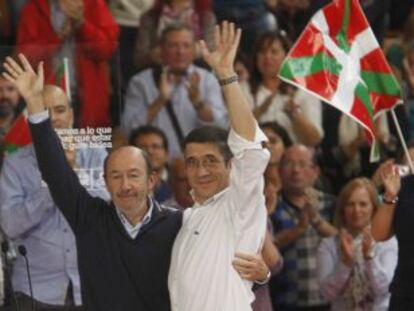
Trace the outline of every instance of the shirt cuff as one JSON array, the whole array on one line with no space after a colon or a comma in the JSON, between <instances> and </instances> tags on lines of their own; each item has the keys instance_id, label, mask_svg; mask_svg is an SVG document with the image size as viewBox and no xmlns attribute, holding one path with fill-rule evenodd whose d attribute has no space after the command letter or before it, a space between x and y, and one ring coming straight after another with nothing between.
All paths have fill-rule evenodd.
<instances>
[{"instance_id":1,"label":"shirt cuff","mask_svg":"<svg viewBox=\"0 0 414 311\"><path fill-rule=\"evenodd\" d=\"M42 122L48 119L49 118L49 114L48 110L44 110L44 111L33 114L28 116L28 119L31 124L37 124Z\"/></svg>"},{"instance_id":2,"label":"shirt cuff","mask_svg":"<svg viewBox=\"0 0 414 311\"><path fill-rule=\"evenodd\" d=\"M255 135L254 141L249 141L239 135L235 132L232 127L229 134L228 143L230 148L234 156L237 157L242 154L244 150L253 149L263 149L262 142L268 141L266 136L259 127L256 122Z\"/></svg>"}]
</instances>

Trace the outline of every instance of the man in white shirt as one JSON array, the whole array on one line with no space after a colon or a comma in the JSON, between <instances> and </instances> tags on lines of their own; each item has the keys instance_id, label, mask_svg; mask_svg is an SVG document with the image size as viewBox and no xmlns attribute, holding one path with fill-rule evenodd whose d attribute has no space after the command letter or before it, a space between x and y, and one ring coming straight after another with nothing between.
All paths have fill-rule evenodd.
<instances>
[{"instance_id":1,"label":"man in white shirt","mask_svg":"<svg viewBox=\"0 0 414 311\"><path fill-rule=\"evenodd\" d=\"M251 310L251 303L254 297L251 291L251 282L243 280L232 266L235 252L248 253L260 252L265 233L266 221L266 211L263 193L263 174L270 156L268 151L261 145L266 138L259 128L239 86L233 66L241 32L234 29L234 25L224 22L220 30L216 29L217 50L211 53L202 41L200 47L205 61L212 67L218 78L226 101L232 128L229 135L223 130L213 127L201 128L191 131L184 141L184 150L187 174L195 204L184 212L183 225L174 243L168 282L172 307L172 311L210 311L214 310L227 311L240 311Z\"/></svg>"}]
</instances>

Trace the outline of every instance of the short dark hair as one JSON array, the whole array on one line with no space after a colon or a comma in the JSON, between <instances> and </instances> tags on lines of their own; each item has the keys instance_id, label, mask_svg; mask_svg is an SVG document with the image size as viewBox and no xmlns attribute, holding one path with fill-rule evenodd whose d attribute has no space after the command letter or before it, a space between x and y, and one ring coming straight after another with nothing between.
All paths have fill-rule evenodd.
<instances>
[{"instance_id":1,"label":"short dark hair","mask_svg":"<svg viewBox=\"0 0 414 311\"><path fill-rule=\"evenodd\" d=\"M129 144L135 146L135 141L141 136L152 134L159 136L161 139L165 150L168 151L169 146L168 145L168 140L163 130L155 126L149 125L145 125L139 127L132 130L129 136Z\"/></svg>"},{"instance_id":2,"label":"short dark hair","mask_svg":"<svg viewBox=\"0 0 414 311\"><path fill-rule=\"evenodd\" d=\"M207 143L215 145L218 149L220 153L223 157L226 163L233 157L233 155L227 143L229 132L220 127L214 126L202 126L204 127L197 128L191 131L186 137L183 142L183 149L185 150L186 146L191 143Z\"/></svg>"},{"instance_id":3,"label":"short dark hair","mask_svg":"<svg viewBox=\"0 0 414 311\"><path fill-rule=\"evenodd\" d=\"M291 139L288 133L285 128L284 129L281 125L274 121L270 121L268 122L264 122L259 124L259 127L262 129L268 128L280 137L286 149L287 148L289 147L293 144Z\"/></svg>"},{"instance_id":4,"label":"short dark hair","mask_svg":"<svg viewBox=\"0 0 414 311\"><path fill-rule=\"evenodd\" d=\"M184 30L187 31L192 34L193 38L193 42L194 40L194 33L192 29L188 26L185 24L181 22L175 22L170 24L162 31L162 32L159 40L160 44L164 44L166 41L169 34L173 32L184 31Z\"/></svg>"},{"instance_id":5,"label":"short dark hair","mask_svg":"<svg viewBox=\"0 0 414 311\"><path fill-rule=\"evenodd\" d=\"M147 177L148 177L152 174L153 170L149 155L148 154L146 151L142 149L135 146L131 146L140 150L145 162ZM114 152L115 153L118 149L122 148L120 147L118 148L112 149L107 155L105 159L103 164L104 172L103 171L104 175L102 176L106 177L108 163L110 158Z\"/></svg>"},{"instance_id":6,"label":"short dark hair","mask_svg":"<svg viewBox=\"0 0 414 311\"><path fill-rule=\"evenodd\" d=\"M319 164L317 150L313 147L309 146L299 143L295 143L285 149L285 153L284 151L280 160L280 163L284 163L282 162L286 161L286 157L287 151L295 147L303 147L310 153L311 157L310 162L311 160L312 165L317 167Z\"/></svg>"}]
</instances>

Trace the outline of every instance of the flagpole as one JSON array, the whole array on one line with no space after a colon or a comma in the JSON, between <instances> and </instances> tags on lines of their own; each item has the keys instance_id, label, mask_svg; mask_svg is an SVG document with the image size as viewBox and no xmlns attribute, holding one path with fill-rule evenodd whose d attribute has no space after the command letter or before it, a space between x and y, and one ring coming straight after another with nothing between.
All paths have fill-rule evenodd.
<instances>
[{"instance_id":1,"label":"flagpole","mask_svg":"<svg viewBox=\"0 0 414 311\"><path fill-rule=\"evenodd\" d=\"M393 108L391 111L391 112L394 123L396 127L397 131L399 137L404 150L405 154L407 158L408 163L412 174L414 174L414 166L411 158L404 138L402 132L397 118L395 112Z\"/></svg>"},{"instance_id":2,"label":"flagpole","mask_svg":"<svg viewBox=\"0 0 414 311\"><path fill-rule=\"evenodd\" d=\"M71 93L70 84L69 67L68 58L66 57L65 56L63 60L64 62L64 69L65 85L66 93L70 103L71 103Z\"/></svg>"}]
</instances>

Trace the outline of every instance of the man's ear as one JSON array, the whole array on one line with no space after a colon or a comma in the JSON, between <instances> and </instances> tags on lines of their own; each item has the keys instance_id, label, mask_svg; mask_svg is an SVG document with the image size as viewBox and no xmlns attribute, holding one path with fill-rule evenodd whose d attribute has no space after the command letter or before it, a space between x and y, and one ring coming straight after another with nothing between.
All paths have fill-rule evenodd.
<instances>
[{"instance_id":1,"label":"man's ear","mask_svg":"<svg viewBox=\"0 0 414 311\"><path fill-rule=\"evenodd\" d=\"M157 175L153 172L151 172L148 177L147 183L148 183L149 192L153 192L154 189L156 184L157 184L159 176L158 178Z\"/></svg>"}]
</instances>

